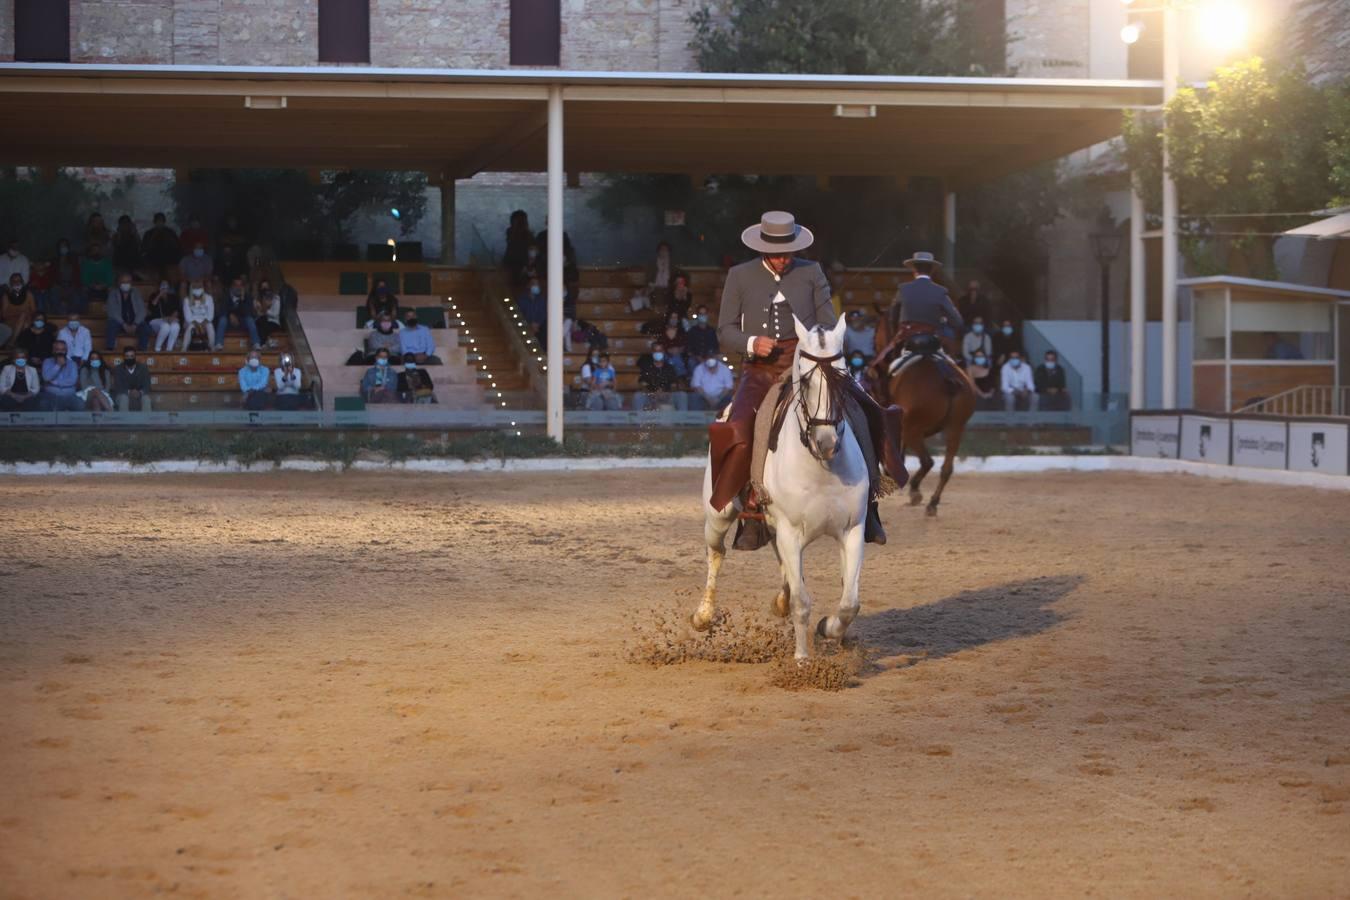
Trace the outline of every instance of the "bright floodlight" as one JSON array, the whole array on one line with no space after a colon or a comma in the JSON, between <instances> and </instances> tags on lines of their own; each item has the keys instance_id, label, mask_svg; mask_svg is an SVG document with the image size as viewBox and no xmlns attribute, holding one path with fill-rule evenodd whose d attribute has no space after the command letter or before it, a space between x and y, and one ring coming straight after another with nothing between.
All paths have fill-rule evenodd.
<instances>
[{"instance_id":1,"label":"bright floodlight","mask_svg":"<svg viewBox=\"0 0 1350 900\"><path fill-rule=\"evenodd\" d=\"M397 208L390 208L390 214L393 218L397 220L401 218L401 211Z\"/></svg>"},{"instance_id":2,"label":"bright floodlight","mask_svg":"<svg viewBox=\"0 0 1350 900\"><path fill-rule=\"evenodd\" d=\"M1245 43L1249 22L1247 10L1239 4L1222 0L1216 0L1199 7L1196 12L1196 22L1197 30L1206 43L1218 49L1227 50L1237 49Z\"/></svg>"},{"instance_id":3,"label":"bright floodlight","mask_svg":"<svg viewBox=\"0 0 1350 900\"><path fill-rule=\"evenodd\" d=\"M1137 23L1130 23L1122 28L1120 34L1121 39L1125 44L1130 45L1135 44L1140 39L1142 32L1142 26Z\"/></svg>"}]
</instances>

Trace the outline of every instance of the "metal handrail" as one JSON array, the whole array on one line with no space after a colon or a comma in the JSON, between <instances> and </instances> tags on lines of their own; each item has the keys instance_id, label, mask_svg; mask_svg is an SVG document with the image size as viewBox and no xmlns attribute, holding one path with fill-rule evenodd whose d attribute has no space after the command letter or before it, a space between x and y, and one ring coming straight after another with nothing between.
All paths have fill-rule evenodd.
<instances>
[{"instance_id":1,"label":"metal handrail","mask_svg":"<svg viewBox=\"0 0 1350 900\"><path fill-rule=\"evenodd\" d=\"M1312 385L1300 385L1265 398L1258 399L1239 408L1236 412L1298 417L1321 417L1325 416L1350 417L1350 386Z\"/></svg>"}]
</instances>

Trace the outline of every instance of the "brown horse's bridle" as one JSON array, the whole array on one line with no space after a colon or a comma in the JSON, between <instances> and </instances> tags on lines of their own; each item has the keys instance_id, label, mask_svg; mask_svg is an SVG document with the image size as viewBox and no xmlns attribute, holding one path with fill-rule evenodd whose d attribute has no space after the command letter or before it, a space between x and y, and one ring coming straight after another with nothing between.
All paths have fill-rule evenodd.
<instances>
[{"instance_id":1,"label":"brown horse's bridle","mask_svg":"<svg viewBox=\"0 0 1350 900\"><path fill-rule=\"evenodd\" d=\"M813 371L818 372L825 381L825 386L831 402L832 412L830 419L807 415L805 403L801 404L802 413L799 417L799 436L803 445L814 458L823 463L827 462L813 444L809 433L812 428L826 426L834 428L837 438L844 416L843 393L837 389L835 379L848 377L834 368L833 363L844 358L842 352L829 356L816 356L799 349L799 356L814 363ZM798 378L797 395L804 400L803 388L805 379L809 378L810 372Z\"/></svg>"}]
</instances>

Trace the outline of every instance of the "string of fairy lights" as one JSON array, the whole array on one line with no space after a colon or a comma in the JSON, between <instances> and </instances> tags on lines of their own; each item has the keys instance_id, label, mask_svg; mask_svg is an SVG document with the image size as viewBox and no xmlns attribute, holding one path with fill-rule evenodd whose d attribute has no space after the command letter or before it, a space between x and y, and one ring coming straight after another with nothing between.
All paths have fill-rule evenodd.
<instances>
[{"instance_id":1,"label":"string of fairy lights","mask_svg":"<svg viewBox=\"0 0 1350 900\"><path fill-rule=\"evenodd\" d=\"M446 301L449 307L455 326L459 329L469 345L469 361L476 363L478 369L476 376L479 381L488 381L489 394L495 394L494 403L504 410L508 405L504 398L504 392L499 389L495 376L490 369L484 354L478 352L477 342L470 329L464 321L452 296L447 296ZM512 420L509 425L514 429L518 424ZM520 437L521 432L517 430L515 434Z\"/></svg>"}]
</instances>

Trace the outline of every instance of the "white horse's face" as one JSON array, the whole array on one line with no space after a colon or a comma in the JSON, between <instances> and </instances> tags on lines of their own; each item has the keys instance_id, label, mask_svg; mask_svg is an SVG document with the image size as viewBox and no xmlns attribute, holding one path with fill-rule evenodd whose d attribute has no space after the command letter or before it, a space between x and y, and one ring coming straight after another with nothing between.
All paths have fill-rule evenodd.
<instances>
[{"instance_id":1,"label":"white horse's face","mask_svg":"<svg viewBox=\"0 0 1350 900\"><path fill-rule=\"evenodd\" d=\"M831 330L818 325L808 331L794 315L794 326L798 340L797 352L794 361L794 379L800 387L802 406L809 438L821 458L831 460L839 448L839 422L843 411L834 409L825 378L817 369L828 367L847 373L844 357L844 339L847 326L842 316Z\"/></svg>"}]
</instances>

